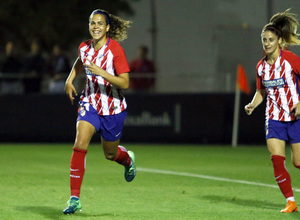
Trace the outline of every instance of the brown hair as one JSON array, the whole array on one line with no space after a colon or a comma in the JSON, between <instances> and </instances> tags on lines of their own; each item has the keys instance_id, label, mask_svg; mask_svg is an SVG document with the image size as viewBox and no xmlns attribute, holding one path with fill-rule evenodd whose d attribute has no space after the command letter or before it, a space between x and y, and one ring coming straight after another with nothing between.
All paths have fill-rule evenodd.
<instances>
[{"instance_id":1,"label":"brown hair","mask_svg":"<svg viewBox=\"0 0 300 220\"><path fill-rule=\"evenodd\" d=\"M282 44L279 46L283 47L286 45L300 45L300 39L298 38L299 34L297 34L297 29L299 25L296 14L290 12L290 9L287 9L286 11L278 13L272 16L269 24L265 25L262 32L269 31L270 31L276 34L277 36L282 38Z\"/></svg>"}]
</instances>

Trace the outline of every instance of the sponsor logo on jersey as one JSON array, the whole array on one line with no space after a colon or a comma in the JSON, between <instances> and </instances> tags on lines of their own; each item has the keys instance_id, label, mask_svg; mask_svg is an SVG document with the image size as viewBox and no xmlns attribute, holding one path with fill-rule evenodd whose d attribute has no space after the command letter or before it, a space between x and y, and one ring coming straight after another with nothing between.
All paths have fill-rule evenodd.
<instances>
[{"instance_id":1,"label":"sponsor logo on jersey","mask_svg":"<svg viewBox=\"0 0 300 220\"><path fill-rule=\"evenodd\" d=\"M262 81L263 85L267 88L277 87L285 85L285 81L284 78L277 78L279 79L268 80L264 80Z\"/></svg>"}]
</instances>

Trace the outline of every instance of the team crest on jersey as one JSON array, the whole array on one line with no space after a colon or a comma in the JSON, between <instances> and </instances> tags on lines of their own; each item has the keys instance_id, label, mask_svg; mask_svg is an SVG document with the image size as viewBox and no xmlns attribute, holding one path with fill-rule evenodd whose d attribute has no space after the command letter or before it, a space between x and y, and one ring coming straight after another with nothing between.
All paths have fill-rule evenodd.
<instances>
[{"instance_id":1,"label":"team crest on jersey","mask_svg":"<svg viewBox=\"0 0 300 220\"><path fill-rule=\"evenodd\" d=\"M82 117L85 116L86 112L86 110L82 107L80 107L79 113Z\"/></svg>"},{"instance_id":2,"label":"team crest on jersey","mask_svg":"<svg viewBox=\"0 0 300 220\"><path fill-rule=\"evenodd\" d=\"M104 55L102 53L98 58L99 61L102 61L104 59Z\"/></svg>"},{"instance_id":3,"label":"team crest on jersey","mask_svg":"<svg viewBox=\"0 0 300 220\"><path fill-rule=\"evenodd\" d=\"M268 80L264 80L262 81L263 85L267 88L277 87L285 85L285 81L284 78L277 78L279 79Z\"/></svg>"},{"instance_id":4,"label":"team crest on jersey","mask_svg":"<svg viewBox=\"0 0 300 220\"><path fill-rule=\"evenodd\" d=\"M280 65L279 67L276 67L276 71L281 72L282 69Z\"/></svg>"}]
</instances>

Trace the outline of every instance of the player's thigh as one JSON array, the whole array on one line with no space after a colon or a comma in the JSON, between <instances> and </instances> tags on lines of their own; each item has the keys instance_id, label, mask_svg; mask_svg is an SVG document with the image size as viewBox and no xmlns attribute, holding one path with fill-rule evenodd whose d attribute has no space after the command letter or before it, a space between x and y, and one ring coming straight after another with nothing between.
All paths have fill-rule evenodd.
<instances>
[{"instance_id":1,"label":"player's thigh","mask_svg":"<svg viewBox=\"0 0 300 220\"><path fill-rule=\"evenodd\" d=\"M93 125L86 121L82 120L78 121L77 120L76 129L76 137L74 147L78 148L79 149L87 150L92 137L94 135L95 131L95 129Z\"/></svg>"},{"instance_id":2,"label":"player's thigh","mask_svg":"<svg viewBox=\"0 0 300 220\"><path fill-rule=\"evenodd\" d=\"M300 143L293 143L292 145L291 143L292 151L292 159L293 163L297 166L300 166Z\"/></svg>"},{"instance_id":3,"label":"player's thigh","mask_svg":"<svg viewBox=\"0 0 300 220\"><path fill-rule=\"evenodd\" d=\"M285 156L285 141L275 138L271 138L267 139L267 145L268 149L272 156L273 155Z\"/></svg>"},{"instance_id":4,"label":"player's thigh","mask_svg":"<svg viewBox=\"0 0 300 220\"><path fill-rule=\"evenodd\" d=\"M118 147L120 140L112 141L106 141L105 139L101 138L101 141L104 154L107 159L111 160L115 159L118 155Z\"/></svg>"}]
</instances>

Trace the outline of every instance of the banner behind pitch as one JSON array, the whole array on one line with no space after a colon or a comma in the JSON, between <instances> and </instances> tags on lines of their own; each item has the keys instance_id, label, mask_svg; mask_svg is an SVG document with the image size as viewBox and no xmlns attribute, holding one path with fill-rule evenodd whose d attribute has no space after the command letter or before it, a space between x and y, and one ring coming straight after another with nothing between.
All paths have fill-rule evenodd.
<instances>
[{"instance_id":1,"label":"banner behind pitch","mask_svg":"<svg viewBox=\"0 0 300 220\"><path fill-rule=\"evenodd\" d=\"M234 104L234 94L144 94L126 94L126 99L128 103L128 113L125 123L121 142L164 143L188 143L211 144L230 144L232 135L233 110ZM0 98L0 113L1 117L0 130L0 142L74 142L76 132L77 104L71 105L66 95L51 96L41 95L31 96L4 96ZM265 143L264 134L264 110L263 103L251 116L247 116L242 107L249 102L252 97L246 96L242 96L241 102L239 130L239 144ZM100 143L99 134L95 134L92 141Z\"/></svg>"}]
</instances>

